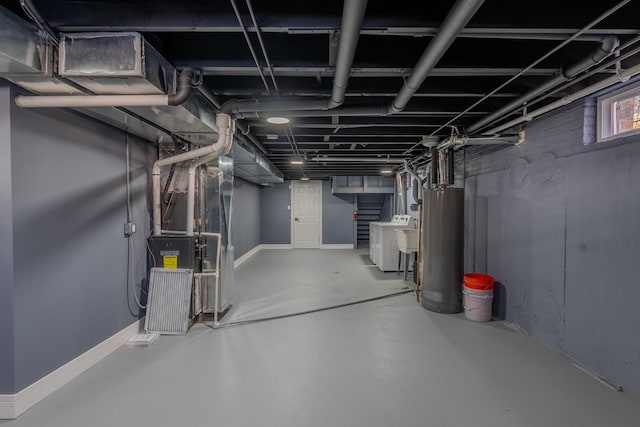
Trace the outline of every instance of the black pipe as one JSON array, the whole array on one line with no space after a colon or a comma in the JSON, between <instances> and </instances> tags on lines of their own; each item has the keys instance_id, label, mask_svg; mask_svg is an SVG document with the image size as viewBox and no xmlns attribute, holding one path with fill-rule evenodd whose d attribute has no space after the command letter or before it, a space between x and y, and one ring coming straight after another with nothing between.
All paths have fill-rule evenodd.
<instances>
[{"instance_id":1,"label":"black pipe","mask_svg":"<svg viewBox=\"0 0 640 427\"><path fill-rule=\"evenodd\" d=\"M190 94L192 81L194 74L194 70L191 68L186 68L182 70L179 76L177 89L175 93L168 96L168 104L174 106L179 105L186 101Z\"/></svg>"},{"instance_id":2,"label":"black pipe","mask_svg":"<svg viewBox=\"0 0 640 427\"><path fill-rule=\"evenodd\" d=\"M338 111L336 108L343 102L346 89L348 73L352 65L347 62L352 61L360 29L357 24L362 22L362 15L367 2L360 0L353 0L345 4L344 16L350 24L340 30L351 32L347 39L344 33L339 48L334 80L334 88L330 100L292 100L284 102L280 100L273 101L249 100L230 100L223 105L222 112L233 115L237 118L260 118L265 111L273 113L280 111L289 116L317 115L385 116L403 111L409 101L433 68L448 49L459 33L478 10L484 0L458 0L442 23L441 28L426 48L411 74L390 105L381 105L350 108Z\"/></svg>"},{"instance_id":3,"label":"black pipe","mask_svg":"<svg viewBox=\"0 0 640 427\"><path fill-rule=\"evenodd\" d=\"M343 6L343 10L336 65L334 74L332 94L329 103L329 108L332 109L340 106L344 103L346 91L357 46L367 4L367 0L345 0Z\"/></svg>"},{"instance_id":4,"label":"black pipe","mask_svg":"<svg viewBox=\"0 0 640 427\"><path fill-rule=\"evenodd\" d=\"M431 185L437 187L439 183L438 177L439 175L438 171L439 163L439 155L438 150L434 147L430 148L431 154L431 163L432 167L431 174Z\"/></svg>"},{"instance_id":5,"label":"black pipe","mask_svg":"<svg viewBox=\"0 0 640 427\"><path fill-rule=\"evenodd\" d=\"M447 168L448 168L447 175L447 181L448 185L454 185L455 178L454 171L454 150L450 147L447 151L447 159L448 163Z\"/></svg>"},{"instance_id":6,"label":"black pipe","mask_svg":"<svg viewBox=\"0 0 640 427\"><path fill-rule=\"evenodd\" d=\"M609 36L604 38L600 45L592 54L575 64L569 67L562 73L542 83L535 88L478 121L467 127L466 131L470 134L475 132L489 124L504 117L516 109L521 107L533 99L540 96L561 84L572 79L578 74L584 71L590 67L599 63L614 52L619 45L619 40L614 36Z\"/></svg>"},{"instance_id":7,"label":"black pipe","mask_svg":"<svg viewBox=\"0 0 640 427\"><path fill-rule=\"evenodd\" d=\"M242 19L242 17L234 0L230 0L233 9L237 19L239 23L247 45L249 49L259 74L267 92L270 96L271 93L270 88L267 82L263 72L262 67L258 59L248 34L247 29Z\"/></svg>"}]
</instances>

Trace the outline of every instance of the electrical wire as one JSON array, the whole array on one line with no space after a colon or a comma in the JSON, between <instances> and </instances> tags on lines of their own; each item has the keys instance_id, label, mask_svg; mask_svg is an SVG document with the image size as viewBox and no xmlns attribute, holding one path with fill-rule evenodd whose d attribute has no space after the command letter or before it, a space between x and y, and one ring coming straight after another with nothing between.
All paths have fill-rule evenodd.
<instances>
[{"instance_id":1,"label":"electrical wire","mask_svg":"<svg viewBox=\"0 0 640 427\"><path fill-rule=\"evenodd\" d=\"M149 244L148 240L146 240L146 247L148 251L148 252L153 260L153 267L157 267L157 261L153 252Z\"/></svg>"},{"instance_id":2,"label":"electrical wire","mask_svg":"<svg viewBox=\"0 0 640 427\"><path fill-rule=\"evenodd\" d=\"M55 30L51 27L46 22L35 8L31 2L26 0L20 0L20 5L23 11L28 18L38 25L38 26L46 35L49 38L53 45L57 47L59 45L58 36Z\"/></svg>"},{"instance_id":3,"label":"electrical wire","mask_svg":"<svg viewBox=\"0 0 640 427\"><path fill-rule=\"evenodd\" d=\"M134 251L133 236L129 235L127 239L127 288L131 288L135 301L139 308L144 309L147 306L142 304L136 292L135 285L133 278L133 255ZM127 216L127 223L132 222L131 195L130 186L130 148L129 133L125 131L126 171L126 194Z\"/></svg>"},{"instance_id":4,"label":"electrical wire","mask_svg":"<svg viewBox=\"0 0 640 427\"><path fill-rule=\"evenodd\" d=\"M350 302L324 307L297 312L288 314L272 316L262 318L245 320L232 322L216 325L210 325L205 323L205 325L213 329L218 329L237 326L276 320L294 317L342 308L380 300L394 297L414 292L415 291L407 286L405 289L401 291L370 298Z\"/></svg>"},{"instance_id":5,"label":"electrical wire","mask_svg":"<svg viewBox=\"0 0 640 427\"><path fill-rule=\"evenodd\" d=\"M129 133L125 131L126 151L126 186L127 218L127 222L131 222L132 213L131 212L131 203L130 180L130 148Z\"/></svg>"}]
</instances>

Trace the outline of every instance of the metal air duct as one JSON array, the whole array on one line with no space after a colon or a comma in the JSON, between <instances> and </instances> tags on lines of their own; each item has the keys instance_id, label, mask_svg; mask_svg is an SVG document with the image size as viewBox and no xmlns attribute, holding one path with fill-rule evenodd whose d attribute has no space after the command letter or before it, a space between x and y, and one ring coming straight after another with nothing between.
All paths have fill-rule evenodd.
<instances>
[{"instance_id":1,"label":"metal air duct","mask_svg":"<svg viewBox=\"0 0 640 427\"><path fill-rule=\"evenodd\" d=\"M184 70L178 79L176 70L149 45L140 34L131 32L117 33L77 33L60 35L59 75L52 69L54 49L45 35L30 24L0 6L0 76L40 96L17 96L17 105L35 107L71 107L83 114L153 142L169 141L175 136L197 145L207 145L218 139L214 107L203 91L191 91L192 73ZM247 173L243 170L239 171L239 176L254 183L283 182L283 175L270 161L256 150L255 138L242 136L238 138L239 146L233 152L243 157L243 168L256 169L258 173Z\"/></svg>"}]
</instances>

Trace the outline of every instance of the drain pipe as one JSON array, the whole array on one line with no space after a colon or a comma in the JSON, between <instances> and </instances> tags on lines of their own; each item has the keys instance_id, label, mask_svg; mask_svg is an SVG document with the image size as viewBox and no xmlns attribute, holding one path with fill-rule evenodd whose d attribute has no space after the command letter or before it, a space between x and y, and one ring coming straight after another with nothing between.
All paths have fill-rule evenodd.
<instances>
[{"instance_id":1,"label":"drain pipe","mask_svg":"<svg viewBox=\"0 0 640 427\"><path fill-rule=\"evenodd\" d=\"M216 123L218 130L218 139L216 143L170 157L158 160L154 163L152 171L153 217L153 225L154 235L158 236L161 235L161 202L160 191L161 183L160 168L165 166L195 159L212 154L220 155L227 146L231 146L233 138L234 128L234 122L229 115L221 113L216 115Z\"/></svg>"},{"instance_id":2,"label":"drain pipe","mask_svg":"<svg viewBox=\"0 0 640 427\"><path fill-rule=\"evenodd\" d=\"M338 49L338 55L334 75L332 95L329 100L304 100L294 99L258 100L241 100L233 99L228 101L221 106L221 112L232 115L236 118L250 118L256 115L244 115L244 113L272 112L277 110L310 111L316 110L323 111L333 109L343 104L353 61L368 0L345 0L343 10L341 26L341 34Z\"/></svg>"},{"instance_id":3,"label":"drain pipe","mask_svg":"<svg viewBox=\"0 0 640 427\"><path fill-rule=\"evenodd\" d=\"M581 61L575 64L557 76L552 78L538 87L520 97L468 127L466 131L470 134L482 128L492 122L503 117L514 110L522 106L531 100L541 95L555 87L565 82L573 79L578 74L599 63L614 52L619 47L619 41L617 37L613 36L608 36L602 40L601 45L592 54Z\"/></svg>"},{"instance_id":4,"label":"drain pipe","mask_svg":"<svg viewBox=\"0 0 640 427\"><path fill-rule=\"evenodd\" d=\"M417 171L410 166L408 159L404 159L404 168L416 182L416 184L413 188L412 194L415 201L418 202L422 197L423 179L418 175Z\"/></svg>"},{"instance_id":5,"label":"drain pipe","mask_svg":"<svg viewBox=\"0 0 640 427\"><path fill-rule=\"evenodd\" d=\"M236 122L235 125L240 132L236 134L236 138L242 139L249 144L253 143L262 153L268 156L269 152L263 144L254 136L250 134L250 129L245 125L240 122ZM217 110L220 110L223 103L204 85L201 85L196 88L200 93L202 95L210 101Z\"/></svg>"},{"instance_id":6,"label":"drain pipe","mask_svg":"<svg viewBox=\"0 0 640 427\"><path fill-rule=\"evenodd\" d=\"M340 37L338 46L338 50L333 82L332 95L328 103L328 108L332 109L342 105L345 99L345 95L356 50L367 4L367 0L344 0Z\"/></svg>"},{"instance_id":7,"label":"drain pipe","mask_svg":"<svg viewBox=\"0 0 640 427\"><path fill-rule=\"evenodd\" d=\"M462 30L474 15L485 0L458 0L453 7L443 22L438 32L426 48L414 69L411 75L393 101L390 107L390 113L396 113L403 111L409 101L420 87L428 75L451 45Z\"/></svg>"},{"instance_id":8,"label":"drain pipe","mask_svg":"<svg viewBox=\"0 0 640 427\"><path fill-rule=\"evenodd\" d=\"M498 126L484 132L483 133L492 135L497 134L505 130L524 122L530 121L541 115L566 105L576 100L593 94L599 91L618 83L623 82L636 75L640 74L640 63L615 75L606 78L596 83L554 102L553 102L533 111L527 113L522 116Z\"/></svg>"},{"instance_id":9,"label":"drain pipe","mask_svg":"<svg viewBox=\"0 0 640 427\"><path fill-rule=\"evenodd\" d=\"M153 95L38 95L34 96L28 95L19 95L15 97L15 102L17 106L25 108L60 108L105 107L133 107L156 106L174 106L182 104L189 96L194 72L192 68L186 68L180 73L177 91L173 94Z\"/></svg>"},{"instance_id":10,"label":"drain pipe","mask_svg":"<svg viewBox=\"0 0 640 427\"><path fill-rule=\"evenodd\" d=\"M279 112L290 117L342 115L349 116L385 116L403 111L410 100L431 71L485 0L458 0L443 22L438 32L427 47L416 65L412 74L398 93L391 105L380 105L334 109L343 103L346 89L346 81L351 67L361 23L361 15L356 10L355 3L365 6L367 2L354 2L346 1L343 13L343 31L348 28L349 36L342 34L337 58L345 62L337 63L332 96L330 100L298 100L294 99L264 100L230 100L223 105L221 111L237 118L261 118L264 112L275 114ZM350 17L345 25L345 15ZM351 60L347 67L347 59ZM346 53L342 53L343 47Z\"/></svg>"},{"instance_id":11,"label":"drain pipe","mask_svg":"<svg viewBox=\"0 0 640 427\"><path fill-rule=\"evenodd\" d=\"M188 170L187 204L186 231L186 236L193 236L194 234L195 195L195 182L196 172L199 167L227 154L231 148L233 138L228 138L224 147L218 152L211 153L193 161Z\"/></svg>"}]
</instances>

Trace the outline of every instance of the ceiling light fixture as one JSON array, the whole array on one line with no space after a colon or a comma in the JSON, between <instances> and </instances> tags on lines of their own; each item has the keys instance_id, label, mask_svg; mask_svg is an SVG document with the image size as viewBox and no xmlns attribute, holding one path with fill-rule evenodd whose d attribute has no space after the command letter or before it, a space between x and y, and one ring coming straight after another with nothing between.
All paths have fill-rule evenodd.
<instances>
[{"instance_id":1,"label":"ceiling light fixture","mask_svg":"<svg viewBox=\"0 0 640 427\"><path fill-rule=\"evenodd\" d=\"M300 180L303 181L308 181L311 179L308 177L301 177Z\"/></svg>"},{"instance_id":2,"label":"ceiling light fixture","mask_svg":"<svg viewBox=\"0 0 640 427\"><path fill-rule=\"evenodd\" d=\"M276 140L278 139L278 135L276 134L267 134L266 136L268 140Z\"/></svg>"},{"instance_id":3,"label":"ceiling light fixture","mask_svg":"<svg viewBox=\"0 0 640 427\"><path fill-rule=\"evenodd\" d=\"M384 174L391 174L392 172L392 170L381 170L381 172L379 173Z\"/></svg>"},{"instance_id":4,"label":"ceiling light fixture","mask_svg":"<svg viewBox=\"0 0 640 427\"><path fill-rule=\"evenodd\" d=\"M292 160L290 163L293 165L301 165L305 163L301 160Z\"/></svg>"},{"instance_id":5,"label":"ceiling light fixture","mask_svg":"<svg viewBox=\"0 0 640 427\"><path fill-rule=\"evenodd\" d=\"M268 122L272 124L286 124L290 122L290 121L288 118L284 117L273 116L275 117L270 117L266 119L267 121Z\"/></svg>"}]
</instances>

